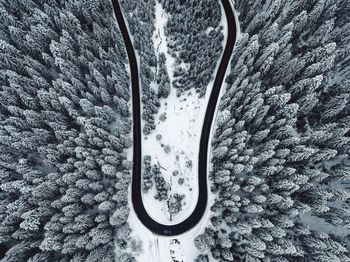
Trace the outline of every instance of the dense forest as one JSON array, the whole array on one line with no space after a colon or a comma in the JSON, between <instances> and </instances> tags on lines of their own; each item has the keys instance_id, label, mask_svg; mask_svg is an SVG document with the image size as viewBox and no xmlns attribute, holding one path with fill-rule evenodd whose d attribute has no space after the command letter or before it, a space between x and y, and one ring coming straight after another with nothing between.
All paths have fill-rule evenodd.
<instances>
[{"instance_id":1,"label":"dense forest","mask_svg":"<svg viewBox=\"0 0 350 262\"><path fill-rule=\"evenodd\" d=\"M15 261L75 261L132 261L128 254L115 254L115 244L121 250L127 245L130 229L126 222L129 211L127 191L130 180L131 163L127 160L125 151L132 143L130 136L131 121L128 102L130 98L129 79L126 69L128 63L122 39L114 17L111 2L102 0L84 1L26 0L0 1L0 188L0 261Z\"/></svg>"},{"instance_id":2,"label":"dense forest","mask_svg":"<svg viewBox=\"0 0 350 262\"><path fill-rule=\"evenodd\" d=\"M159 110L160 105L159 98L166 95L170 92L162 91L157 93L155 89L151 87L151 83L160 78L156 75L156 71L158 64L162 65L162 62L158 62L152 40L152 36L155 29L154 25L155 11L154 7L155 3L155 0L142 1L136 0L122 0L121 2L128 25L129 32L133 38L133 47L137 52L139 60L139 73L141 90L142 112L142 119L144 120L145 124L143 128L143 133L147 135L151 133L155 128L155 115Z\"/></svg>"},{"instance_id":3,"label":"dense forest","mask_svg":"<svg viewBox=\"0 0 350 262\"><path fill-rule=\"evenodd\" d=\"M205 231L193 240L200 253L195 262L223 261L272 262L297 261L350 262L350 105L350 0L273 1L265 0L235 0L234 6L239 16L241 33L233 54L220 105L212 146L211 193L215 195L215 201L211 207L211 218ZM133 241L130 237L128 193L132 164L126 157L131 144L130 83L127 57L110 0L24 0L0 0L0 261L13 262L65 261L128 262L136 261L126 250ZM172 85L180 96L191 88L204 96L222 49L223 29L220 24L222 16L219 1L205 0L159 0L169 17L166 27L166 35L171 57L176 59L173 83L166 65L167 53L156 54L152 41L155 25L155 0L121 0L138 57L143 107L144 133L149 135L155 128L155 115L160 109L160 99L168 97ZM170 193L159 165L148 156L144 156L143 190L157 187L156 198L168 201L169 212L174 215L180 211L184 195ZM158 89L151 88L154 83L158 85Z\"/></svg>"},{"instance_id":4,"label":"dense forest","mask_svg":"<svg viewBox=\"0 0 350 262\"><path fill-rule=\"evenodd\" d=\"M173 85L177 90L177 92L180 96L184 91L193 89L201 95L199 96L204 96L208 85L213 76L214 71L223 47L222 42L224 38L222 31L222 27L220 24L222 15L221 14L220 1L211 1L207 0L203 1L190 0L186 1L180 0L160 0L164 9L170 15L166 27L166 34L171 56L174 57L176 62L174 76Z\"/></svg>"},{"instance_id":5,"label":"dense forest","mask_svg":"<svg viewBox=\"0 0 350 262\"><path fill-rule=\"evenodd\" d=\"M196 237L195 244L204 253L196 259L202 262L214 259L221 261L325 261L350 261L349 225L350 219L350 161L349 157L350 143L350 45L350 2L337 0L331 1L320 0L304 1L255 1L237 0L234 5L239 15L241 34L232 58L230 72L226 79L226 90L220 103L220 109L213 146L212 169L210 176L212 183L212 192L218 196L211 207L212 215L210 225L203 234Z\"/></svg>"}]
</instances>

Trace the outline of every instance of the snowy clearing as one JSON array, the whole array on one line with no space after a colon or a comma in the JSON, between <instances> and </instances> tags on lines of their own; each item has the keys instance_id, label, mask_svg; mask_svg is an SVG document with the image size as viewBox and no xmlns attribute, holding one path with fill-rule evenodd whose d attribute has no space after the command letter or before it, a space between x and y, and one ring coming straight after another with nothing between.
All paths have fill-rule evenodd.
<instances>
[{"instance_id":1,"label":"snowy clearing","mask_svg":"<svg viewBox=\"0 0 350 262\"><path fill-rule=\"evenodd\" d=\"M176 89L171 86L171 90L169 95L166 99L160 98L161 106L156 118L156 128L153 133L147 136L143 135L143 156L150 155L152 160L152 164L160 164L163 178L171 185L170 196L176 193L185 195L183 202L182 210L171 220L168 210L166 201L159 201L154 198L156 190L154 187L147 193L143 194L143 202L146 209L151 217L158 222L165 224L175 224L180 222L189 216L194 209L198 198L197 177L199 145L201 131L207 103L213 86L214 78L213 77L208 86L205 97L200 98L198 94L194 91L188 91L183 95L179 97L176 94ZM172 83L175 59L168 54L167 44L164 29L167 19L167 14L164 12L160 3L156 2L156 17L154 37L154 46L158 56L162 51L166 56L166 64L168 71L169 77ZM226 23L222 21L226 18L223 14L221 24L224 28L225 39L222 41L225 42L227 37ZM170 149L170 152L166 154L164 149L167 145ZM167 116L165 121L159 120L163 116ZM218 66L218 64L213 75L215 76ZM161 139L159 141L159 135L161 135ZM173 175L174 170L177 175Z\"/></svg>"}]
</instances>

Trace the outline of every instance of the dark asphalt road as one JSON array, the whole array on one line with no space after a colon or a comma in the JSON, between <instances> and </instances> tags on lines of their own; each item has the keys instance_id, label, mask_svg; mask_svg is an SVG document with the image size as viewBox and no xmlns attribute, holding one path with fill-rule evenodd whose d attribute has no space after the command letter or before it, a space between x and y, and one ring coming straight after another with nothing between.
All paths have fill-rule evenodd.
<instances>
[{"instance_id":1,"label":"dark asphalt road","mask_svg":"<svg viewBox=\"0 0 350 262\"><path fill-rule=\"evenodd\" d=\"M195 208L189 217L182 222L174 225L164 225L159 223L151 218L145 209L142 199L142 189L141 185L142 179L141 167L142 163L142 152L141 148L142 142L140 110L140 91L138 67L134 49L122 14L118 0L112 0L113 6L117 21L123 37L127 52L131 74L132 94L133 132L133 164L132 187L132 202L135 213L144 226L157 235L169 236L173 236L181 234L193 228L201 219L206 210L208 198L207 179L207 165L208 143L213 119L220 91L236 40L236 24L233 12L229 0L220 0L224 8L228 23L228 37L227 41L214 83L212 91L209 99L204 121L201 135L198 164L198 180L199 194L197 203Z\"/></svg>"}]
</instances>

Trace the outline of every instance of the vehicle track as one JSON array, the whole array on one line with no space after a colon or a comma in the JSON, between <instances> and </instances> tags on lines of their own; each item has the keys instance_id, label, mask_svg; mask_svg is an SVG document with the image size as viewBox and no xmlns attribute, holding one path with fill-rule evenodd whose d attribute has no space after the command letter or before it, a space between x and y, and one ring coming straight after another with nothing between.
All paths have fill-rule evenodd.
<instances>
[{"instance_id":1,"label":"vehicle track","mask_svg":"<svg viewBox=\"0 0 350 262\"><path fill-rule=\"evenodd\" d=\"M114 11L126 48L129 61L132 90L133 137L133 159L132 182L132 202L133 208L138 218L144 226L157 235L168 236L172 236L179 235L193 228L201 219L206 210L208 201L208 187L207 183L208 175L207 165L208 157L208 143L213 119L221 88L223 84L224 78L236 41L236 32L237 28L235 19L230 0L221 0L227 19L228 27L228 32L227 41L225 47L215 79L208 103L206 111L201 134L198 164L198 187L199 193L197 203L193 212L183 221L174 225L163 225L152 219L147 212L143 204L142 197L142 167L142 144L141 140L142 136L141 130L140 91L138 66L136 56L118 0L112 0Z\"/></svg>"}]
</instances>

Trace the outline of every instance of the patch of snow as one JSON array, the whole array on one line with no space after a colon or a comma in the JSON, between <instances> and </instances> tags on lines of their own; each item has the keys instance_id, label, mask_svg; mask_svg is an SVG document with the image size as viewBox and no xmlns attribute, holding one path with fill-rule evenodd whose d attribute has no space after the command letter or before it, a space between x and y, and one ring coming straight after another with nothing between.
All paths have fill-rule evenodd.
<instances>
[{"instance_id":1,"label":"patch of snow","mask_svg":"<svg viewBox=\"0 0 350 262\"><path fill-rule=\"evenodd\" d=\"M182 235L175 238L173 237L166 237L158 236L152 233L141 224L134 211L131 211L129 215L128 222L132 230L131 237L134 241L142 243L141 248L139 252L135 252L131 249L130 244L126 251L131 252L135 257L137 261L148 262L172 262L176 261L182 262L193 261L200 253L198 249L195 246L193 241L194 237L200 233L204 232L204 228L192 230Z\"/></svg>"},{"instance_id":2,"label":"patch of snow","mask_svg":"<svg viewBox=\"0 0 350 262\"><path fill-rule=\"evenodd\" d=\"M155 8L155 28L156 28L153 35L153 42L156 53L158 56L160 53L164 53L166 57L166 68L168 69L169 79L170 77L170 82L172 82L174 78L173 73L175 62L175 60L168 52L167 42L164 30L165 27L168 19L168 15L165 10L164 11L160 2L156 1Z\"/></svg>"},{"instance_id":3,"label":"patch of snow","mask_svg":"<svg viewBox=\"0 0 350 262\"><path fill-rule=\"evenodd\" d=\"M210 27L207 28L205 32L207 35L212 31L216 29L214 28L210 26Z\"/></svg>"},{"instance_id":4,"label":"patch of snow","mask_svg":"<svg viewBox=\"0 0 350 262\"><path fill-rule=\"evenodd\" d=\"M172 190L168 193L172 194L176 193L185 195L183 211L178 214L173 221L170 221L170 216L167 210L167 205L165 201L160 202L154 198L155 193L155 189L150 190L147 194L143 194L143 201L146 209L152 218L157 221L164 224L174 224L186 218L194 209L198 196L198 189L196 185L196 178L198 165L197 161L198 157L199 141L208 96L204 99L200 99L197 93L193 92L179 97L176 96L176 90L171 86L171 90L168 98L160 100L162 104L159 112L156 116L156 122L157 126L152 134L143 137L143 155L151 155L153 164L159 163L162 167L162 174L167 182L172 185ZM171 84L174 78L174 71L175 59L168 54L167 42L164 30L168 18L160 3L156 2L155 9L155 24L156 28L153 37L154 47L158 54L162 52L166 55L166 64ZM164 122L160 121L159 116L165 114L167 118ZM178 181L179 177L184 179L184 185L179 185ZM164 146L170 146L170 153L165 153ZM185 167L188 161L192 161L192 167ZM163 135L159 142L156 138L157 134ZM173 176L174 171L180 172L177 176ZM188 65L182 64L185 69ZM211 93L209 88L207 93Z\"/></svg>"},{"instance_id":5,"label":"patch of snow","mask_svg":"<svg viewBox=\"0 0 350 262\"><path fill-rule=\"evenodd\" d=\"M197 202L198 196L198 164L199 144L202 126L208 101L214 81L214 76L208 85L205 97L201 98L195 91L188 91L183 95L177 98L176 89L171 86L171 90L169 96L165 99L160 99L161 103L161 107L156 117L156 128L151 135L143 136L143 155L151 155L153 165L159 163L162 167L162 174L165 180L171 184L171 189L170 194L176 193L185 195L183 203L182 211L174 217L173 221L170 221L170 216L167 210L166 201L160 202L154 198L155 193L154 189L143 195L143 202L147 211L152 218L158 222L165 224L175 224L180 222L187 218L193 211ZM156 29L153 37L155 50L166 54L166 64L168 71L169 77L172 83L175 59L168 54L167 43L164 31L167 19L167 15L162 8L161 4L156 2L155 23ZM227 38L227 26L226 19L223 8L221 6L223 14L221 24L224 28L224 38L223 43L225 43ZM160 121L158 116L165 114L167 118L165 121ZM169 153L164 152L164 146L170 146L171 149ZM179 185L178 178L183 178L185 182L184 185ZM213 75L215 76L221 59L221 55ZM159 142L156 138L157 134L163 135ZM185 166L188 161L192 162L191 168ZM177 176L173 176L174 171L180 172ZM182 66L185 68L189 65L183 64Z\"/></svg>"}]
</instances>

